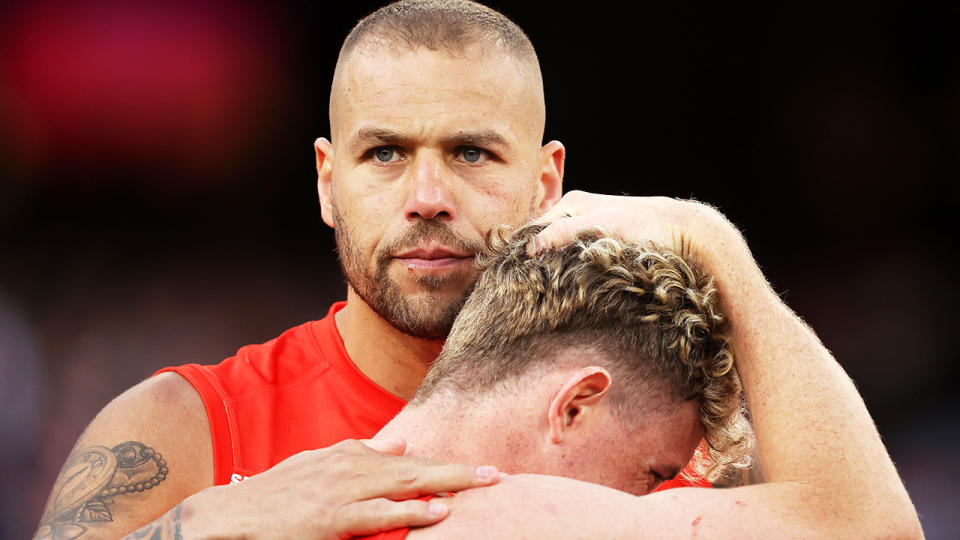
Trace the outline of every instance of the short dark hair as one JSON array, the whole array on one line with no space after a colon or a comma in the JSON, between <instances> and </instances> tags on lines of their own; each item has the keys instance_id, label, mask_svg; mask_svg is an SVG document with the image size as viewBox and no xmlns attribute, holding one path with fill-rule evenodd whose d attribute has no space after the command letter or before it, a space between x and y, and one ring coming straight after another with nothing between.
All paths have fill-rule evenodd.
<instances>
[{"instance_id":1,"label":"short dark hair","mask_svg":"<svg viewBox=\"0 0 960 540\"><path fill-rule=\"evenodd\" d=\"M467 46L476 43L488 43L496 45L511 53L519 59L536 61L536 55L532 44L521 28L504 15L484 5L468 0L401 0L380 8L358 22L345 39L340 53L341 59L364 41L375 40L403 46L412 49L421 47L455 56L462 54Z\"/></svg>"}]
</instances>

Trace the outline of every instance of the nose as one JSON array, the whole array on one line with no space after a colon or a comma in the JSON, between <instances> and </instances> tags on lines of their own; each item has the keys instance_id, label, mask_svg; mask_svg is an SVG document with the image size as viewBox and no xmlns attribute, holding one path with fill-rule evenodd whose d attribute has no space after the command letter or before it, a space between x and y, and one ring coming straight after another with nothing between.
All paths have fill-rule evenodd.
<instances>
[{"instance_id":1,"label":"nose","mask_svg":"<svg viewBox=\"0 0 960 540\"><path fill-rule=\"evenodd\" d=\"M433 219L450 220L454 218L455 201L451 188L451 174L441 157L424 152L418 155L413 165L408 171L408 190L404 209L407 220L422 219L429 220Z\"/></svg>"}]
</instances>

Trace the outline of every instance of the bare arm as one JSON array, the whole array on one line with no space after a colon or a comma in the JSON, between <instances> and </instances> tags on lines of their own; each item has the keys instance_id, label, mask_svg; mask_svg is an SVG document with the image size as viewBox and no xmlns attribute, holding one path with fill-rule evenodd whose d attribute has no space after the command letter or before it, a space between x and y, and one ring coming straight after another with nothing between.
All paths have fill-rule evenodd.
<instances>
[{"instance_id":1,"label":"bare arm","mask_svg":"<svg viewBox=\"0 0 960 540\"><path fill-rule=\"evenodd\" d=\"M704 205L661 198L625 198L575 193L566 197L546 217L573 216L556 220L532 249L563 241L582 229L599 225L629 241L651 240L682 250L698 259L715 278L731 328L737 364L751 411L766 483L723 490L676 489L637 498L560 479L545 480L541 477L521 477L469 496L471 500L485 500L487 533L524 537L509 531L530 531L531 539L539 529L557 531L557 537L636 537L643 532L654 538L687 538L697 535L741 538L791 536L825 538L923 537L916 512L861 398L850 379L813 332L771 290L738 231L719 213ZM458 503L444 527L448 530L464 519L464 531L473 528L467 520L477 517L466 502ZM431 529L417 533L429 537Z\"/></svg>"},{"instance_id":2,"label":"bare arm","mask_svg":"<svg viewBox=\"0 0 960 540\"><path fill-rule=\"evenodd\" d=\"M188 496L213 485L212 447L207 419L200 397L185 380L174 374L164 374L138 384L108 404L89 425L75 445L54 485L36 535L40 538L115 538L159 517Z\"/></svg>"},{"instance_id":3,"label":"bare arm","mask_svg":"<svg viewBox=\"0 0 960 540\"><path fill-rule=\"evenodd\" d=\"M499 477L495 469L482 471L472 466L433 463L422 459L402 456L406 444L401 440L345 441L331 447L298 453L264 472L235 485L213 487L212 445L205 409L199 396L188 382L175 374L162 374L133 387L109 404L89 425L72 452L54 486L35 538L120 538L129 533L130 538L172 539L205 537L298 538L319 539L351 537L409 525L418 526L432 524L447 516L447 509L416 500L404 500L426 493L452 491L495 483Z\"/></svg>"}]
</instances>

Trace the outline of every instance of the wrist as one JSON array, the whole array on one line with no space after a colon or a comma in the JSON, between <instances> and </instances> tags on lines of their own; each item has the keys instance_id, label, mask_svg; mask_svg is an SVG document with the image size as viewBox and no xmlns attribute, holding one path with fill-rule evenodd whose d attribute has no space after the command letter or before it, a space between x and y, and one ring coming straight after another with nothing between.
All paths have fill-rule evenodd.
<instances>
[{"instance_id":1,"label":"wrist","mask_svg":"<svg viewBox=\"0 0 960 540\"><path fill-rule=\"evenodd\" d=\"M227 486L214 486L196 493L183 500L172 512L176 512L182 537L192 539L225 537L222 531L218 531L213 528L214 522L212 518L219 513L215 501L219 497L219 493Z\"/></svg>"}]
</instances>

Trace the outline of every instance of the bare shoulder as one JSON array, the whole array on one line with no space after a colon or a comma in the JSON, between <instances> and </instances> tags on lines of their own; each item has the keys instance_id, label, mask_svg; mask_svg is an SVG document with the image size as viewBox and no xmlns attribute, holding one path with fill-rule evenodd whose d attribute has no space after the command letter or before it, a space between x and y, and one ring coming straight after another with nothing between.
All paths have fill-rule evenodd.
<instances>
[{"instance_id":1,"label":"bare shoulder","mask_svg":"<svg viewBox=\"0 0 960 540\"><path fill-rule=\"evenodd\" d=\"M86 428L68 457L52 489L36 537L41 538L117 538L157 518L188 496L213 484L212 444L206 412L200 396L186 380L174 373L165 373L139 383L110 402Z\"/></svg>"},{"instance_id":2,"label":"bare shoulder","mask_svg":"<svg viewBox=\"0 0 960 540\"><path fill-rule=\"evenodd\" d=\"M407 538L411 540L454 538L470 539L479 538L632 538L636 536L634 513L637 497L603 486L555 476L519 474L507 476L495 485L461 491L451 498L442 500L451 508L449 516L441 522L430 527L412 530Z\"/></svg>"}]
</instances>

